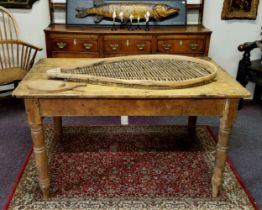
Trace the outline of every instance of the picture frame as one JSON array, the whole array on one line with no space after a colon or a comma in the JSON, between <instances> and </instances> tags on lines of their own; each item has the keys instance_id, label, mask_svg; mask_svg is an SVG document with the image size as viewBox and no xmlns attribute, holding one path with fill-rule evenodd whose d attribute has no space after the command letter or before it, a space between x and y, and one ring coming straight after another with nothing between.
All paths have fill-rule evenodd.
<instances>
[{"instance_id":1,"label":"picture frame","mask_svg":"<svg viewBox=\"0 0 262 210\"><path fill-rule=\"evenodd\" d=\"M34 3L39 0L0 0L0 5L6 8L16 8L27 9L31 9L33 4Z\"/></svg>"},{"instance_id":2,"label":"picture frame","mask_svg":"<svg viewBox=\"0 0 262 210\"><path fill-rule=\"evenodd\" d=\"M94 0L67 0L66 3L66 24L69 25L84 25L88 26L92 25L93 26L103 26L107 27L112 26L112 21L108 19L104 18L101 22L97 23L94 23L94 16L88 16L84 18L80 19L81 18L76 18L76 9L77 7L84 8L90 8L94 6ZM187 13L186 8L186 0L145 0L142 2L153 3L164 3L169 5L173 7L176 7L180 9L179 13L176 15L159 22L155 21L150 21L150 25L156 26L177 25L185 25L187 21L186 16ZM140 0L103 0L103 2L108 3L130 2L137 2ZM116 22L116 25L120 25L120 22ZM143 22L138 25L141 25L145 24ZM135 21L133 25L137 25Z\"/></svg>"},{"instance_id":3,"label":"picture frame","mask_svg":"<svg viewBox=\"0 0 262 210\"><path fill-rule=\"evenodd\" d=\"M259 0L224 0L223 8L222 10L221 19L227 20L228 19L256 19L257 15L257 10L259 2Z\"/></svg>"}]
</instances>

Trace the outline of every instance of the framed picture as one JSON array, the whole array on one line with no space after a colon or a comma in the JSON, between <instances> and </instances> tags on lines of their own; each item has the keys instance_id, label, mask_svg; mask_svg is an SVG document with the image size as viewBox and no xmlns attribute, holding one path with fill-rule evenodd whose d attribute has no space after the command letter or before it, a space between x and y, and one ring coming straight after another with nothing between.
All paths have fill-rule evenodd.
<instances>
[{"instance_id":1,"label":"framed picture","mask_svg":"<svg viewBox=\"0 0 262 210\"><path fill-rule=\"evenodd\" d=\"M224 0L223 8L222 12L221 19L256 19L259 0Z\"/></svg>"},{"instance_id":2,"label":"framed picture","mask_svg":"<svg viewBox=\"0 0 262 210\"><path fill-rule=\"evenodd\" d=\"M18 8L31 9L34 2L38 1L36 0L0 0L0 5L7 8Z\"/></svg>"},{"instance_id":3,"label":"framed picture","mask_svg":"<svg viewBox=\"0 0 262 210\"><path fill-rule=\"evenodd\" d=\"M67 0L66 5L66 24L69 25L81 25L104 26L112 26L112 20L108 18L103 18L100 22L96 22L95 20L95 16L93 15L87 16L83 18L77 18L76 16L77 12L77 8L91 8L96 6L95 4L96 0ZM150 25L160 26L171 25L185 25L186 23L186 0L143 0L143 3L160 4L160 3L165 4L171 6L169 7L179 8L179 12L176 14L159 21L150 21ZM123 4L127 2L131 3L134 2L139 2L139 0L104 0L101 2L110 4L111 3L121 3ZM144 23L145 22L138 23L134 20L133 25L143 25ZM120 24L119 20L114 24L119 25L121 25Z\"/></svg>"}]
</instances>

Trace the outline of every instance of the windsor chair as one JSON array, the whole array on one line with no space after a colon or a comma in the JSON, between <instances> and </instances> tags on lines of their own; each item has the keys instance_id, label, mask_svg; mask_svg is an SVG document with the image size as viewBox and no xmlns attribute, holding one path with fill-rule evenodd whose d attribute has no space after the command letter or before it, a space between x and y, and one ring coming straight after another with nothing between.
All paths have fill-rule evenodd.
<instances>
[{"instance_id":1,"label":"windsor chair","mask_svg":"<svg viewBox=\"0 0 262 210\"><path fill-rule=\"evenodd\" d=\"M11 12L4 8L5 7L0 6L0 86L12 84L16 87L19 81L23 79L26 74L31 68L34 62L36 55L38 51L42 50L42 49L26 42L19 40L19 34L17 24L14 17ZM0 92L3 92L0 88Z\"/></svg>"}]
</instances>

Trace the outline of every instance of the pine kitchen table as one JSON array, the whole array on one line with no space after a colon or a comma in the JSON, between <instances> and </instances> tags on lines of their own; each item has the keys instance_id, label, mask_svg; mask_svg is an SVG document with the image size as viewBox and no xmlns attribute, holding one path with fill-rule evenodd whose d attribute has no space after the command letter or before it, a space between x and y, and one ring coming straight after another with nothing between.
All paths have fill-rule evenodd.
<instances>
[{"instance_id":1,"label":"pine kitchen table","mask_svg":"<svg viewBox=\"0 0 262 210\"><path fill-rule=\"evenodd\" d=\"M227 154L230 131L233 125L237 112L238 100L251 94L225 71L211 60L207 59L218 67L217 75L215 81L201 86L179 89L153 89L137 88L109 85L89 84L72 89L58 92L53 92L37 91L29 89L27 85L33 81L41 79L47 79L46 71L52 68L59 67L66 67L72 65L84 65L95 59L61 58L47 58L39 61L29 72L12 94L19 98L24 98L24 101L31 132L33 143L35 158L39 179L39 184L44 197L49 197L50 182L47 159L43 131L43 117L53 117L54 121L55 134L57 138L62 138L62 116L188 116L188 128L189 132L194 132L197 116L221 116L216 153L216 159L214 165L212 180L212 196L216 198L219 194L223 180L223 173ZM72 82L69 84L77 84Z\"/></svg>"}]
</instances>

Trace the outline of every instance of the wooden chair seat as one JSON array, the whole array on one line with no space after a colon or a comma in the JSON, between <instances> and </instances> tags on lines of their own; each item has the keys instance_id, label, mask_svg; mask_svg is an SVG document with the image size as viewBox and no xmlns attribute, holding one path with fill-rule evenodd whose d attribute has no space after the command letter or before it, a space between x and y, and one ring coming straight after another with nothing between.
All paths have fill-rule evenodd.
<instances>
[{"instance_id":1,"label":"wooden chair seat","mask_svg":"<svg viewBox=\"0 0 262 210\"><path fill-rule=\"evenodd\" d=\"M22 68L9 68L7 69L1 69L0 72L0 85L3 85L11 83L15 81L18 81L22 80L28 71Z\"/></svg>"}]
</instances>

